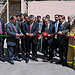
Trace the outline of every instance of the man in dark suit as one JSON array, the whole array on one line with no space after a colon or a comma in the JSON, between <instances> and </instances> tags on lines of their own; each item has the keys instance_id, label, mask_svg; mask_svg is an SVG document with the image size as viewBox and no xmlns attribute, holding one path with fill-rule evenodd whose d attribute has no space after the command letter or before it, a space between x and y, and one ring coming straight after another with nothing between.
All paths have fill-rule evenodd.
<instances>
[{"instance_id":1,"label":"man in dark suit","mask_svg":"<svg viewBox=\"0 0 75 75\"><path fill-rule=\"evenodd\" d=\"M26 63L28 63L30 55L31 47L32 49L32 56L33 60L38 61L37 58L37 51L38 37L37 35L38 31L38 25L35 21L34 23L34 16L32 15L30 15L29 20L25 26L24 24L23 31L25 36L26 34L26 48L27 46L26 51ZM32 48L31 46L32 43Z\"/></svg>"},{"instance_id":2,"label":"man in dark suit","mask_svg":"<svg viewBox=\"0 0 75 75\"><path fill-rule=\"evenodd\" d=\"M52 35L54 27L53 26L51 22L50 24L50 22L47 18L45 21L45 27L44 25L42 29L43 29L42 33L43 31L48 33L48 36L47 37L43 37L43 51L45 58L44 57L43 62L48 61L49 60L51 64L53 61L52 59L53 55L53 35ZM47 51L49 50L49 52ZM49 57L48 56L49 53ZM49 46L49 49L48 48Z\"/></svg>"},{"instance_id":3,"label":"man in dark suit","mask_svg":"<svg viewBox=\"0 0 75 75\"><path fill-rule=\"evenodd\" d=\"M0 60L4 62L4 47L3 49L4 45L4 37L0 37ZM5 29L4 25L4 21L1 17L1 13L0 15L0 35L4 35Z\"/></svg>"},{"instance_id":4,"label":"man in dark suit","mask_svg":"<svg viewBox=\"0 0 75 75\"><path fill-rule=\"evenodd\" d=\"M24 54L26 51L26 38L24 37L21 38L21 43L22 53ZM23 18L25 18L25 22L24 20L21 25L21 30L23 34L24 34L23 28L25 24L26 26L26 24L28 21L29 20L29 16L27 15Z\"/></svg>"},{"instance_id":5,"label":"man in dark suit","mask_svg":"<svg viewBox=\"0 0 75 75\"><path fill-rule=\"evenodd\" d=\"M58 37L59 49L59 53L60 61L56 63L59 64L66 65L67 63L67 58L68 44L68 38L64 35L61 34L67 34L69 32L70 28L70 27L69 23L65 22L65 16L61 15L60 14L59 20L60 24L59 25L58 31L58 35L57 39Z\"/></svg>"},{"instance_id":6,"label":"man in dark suit","mask_svg":"<svg viewBox=\"0 0 75 75\"><path fill-rule=\"evenodd\" d=\"M20 61L19 57L18 56L18 49L17 51L18 47L17 45L18 43L19 37L23 36L22 32L21 31L17 22L16 23L16 19L17 21L16 16L12 16L9 23L8 22L6 26L7 28L7 34L12 36L13 37L8 37L7 40L8 51L9 55L9 60L10 58L9 62L12 64L14 64L13 59L13 54L15 58L15 60Z\"/></svg>"},{"instance_id":7,"label":"man in dark suit","mask_svg":"<svg viewBox=\"0 0 75 75\"><path fill-rule=\"evenodd\" d=\"M47 18L50 22L51 23L52 23L53 25L54 21L50 20L50 15L46 15L46 20Z\"/></svg>"},{"instance_id":8,"label":"man in dark suit","mask_svg":"<svg viewBox=\"0 0 75 75\"><path fill-rule=\"evenodd\" d=\"M57 13L55 16L55 22L53 23L54 27L54 33L57 33L58 32L59 20L59 15ZM57 35L54 36L54 42L53 40L54 44L54 56L55 56L57 52L58 44Z\"/></svg>"}]
</instances>

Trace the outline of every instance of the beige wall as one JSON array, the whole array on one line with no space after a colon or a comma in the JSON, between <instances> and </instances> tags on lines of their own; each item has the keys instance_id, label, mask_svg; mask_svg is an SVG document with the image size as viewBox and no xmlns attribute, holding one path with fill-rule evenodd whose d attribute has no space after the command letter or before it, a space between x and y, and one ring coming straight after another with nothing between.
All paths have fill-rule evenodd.
<instances>
[{"instance_id":1,"label":"beige wall","mask_svg":"<svg viewBox=\"0 0 75 75\"><path fill-rule=\"evenodd\" d=\"M50 14L51 15L51 19L54 20L54 16L57 12L57 14L62 14L66 16L67 18L68 15L72 15L75 14L75 1L32 1L34 2L29 1L28 4L28 15L33 14L36 16L38 15L45 16L46 14Z\"/></svg>"}]
</instances>

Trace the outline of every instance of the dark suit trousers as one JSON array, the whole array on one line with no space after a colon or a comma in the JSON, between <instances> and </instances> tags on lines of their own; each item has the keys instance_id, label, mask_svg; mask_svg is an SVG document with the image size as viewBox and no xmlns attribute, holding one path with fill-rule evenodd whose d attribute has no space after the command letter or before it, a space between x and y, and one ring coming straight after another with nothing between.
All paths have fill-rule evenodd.
<instances>
[{"instance_id":1,"label":"dark suit trousers","mask_svg":"<svg viewBox=\"0 0 75 75\"><path fill-rule=\"evenodd\" d=\"M43 51L45 58L49 58L50 59L48 60L52 59L53 55L53 43L48 43L47 40L44 39L43 44ZM49 54L49 57L48 56Z\"/></svg>"},{"instance_id":2,"label":"dark suit trousers","mask_svg":"<svg viewBox=\"0 0 75 75\"><path fill-rule=\"evenodd\" d=\"M3 37L0 37L0 56L3 57L4 51L4 47L3 49L4 45L4 41Z\"/></svg>"},{"instance_id":3,"label":"dark suit trousers","mask_svg":"<svg viewBox=\"0 0 75 75\"><path fill-rule=\"evenodd\" d=\"M15 58L17 56L19 55L18 46L18 44L15 45L16 46L12 46L8 45L8 49L9 59L12 60L13 60L13 54ZM16 42L18 43L18 41Z\"/></svg>"},{"instance_id":4,"label":"dark suit trousers","mask_svg":"<svg viewBox=\"0 0 75 75\"><path fill-rule=\"evenodd\" d=\"M21 45L22 51L21 51L23 54L23 51L26 51L26 42L25 44L26 39L23 37L21 37Z\"/></svg>"},{"instance_id":5,"label":"dark suit trousers","mask_svg":"<svg viewBox=\"0 0 75 75\"><path fill-rule=\"evenodd\" d=\"M61 43L61 41L59 41L59 55L61 62L65 63L66 65L67 61L67 57L68 47L68 39L66 40L65 41Z\"/></svg>"},{"instance_id":6,"label":"dark suit trousers","mask_svg":"<svg viewBox=\"0 0 75 75\"><path fill-rule=\"evenodd\" d=\"M54 42L53 40L54 46L54 51L57 52L58 44L58 40L54 38Z\"/></svg>"},{"instance_id":7,"label":"dark suit trousers","mask_svg":"<svg viewBox=\"0 0 75 75\"><path fill-rule=\"evenodd\" d=\"M32 38L28 38L26 41L26 57L29 58L30 56L30 52L32 49L32 56L33 58L37 58L37 44L34 44L34 43Z\"/></svg>"}]
</instances>

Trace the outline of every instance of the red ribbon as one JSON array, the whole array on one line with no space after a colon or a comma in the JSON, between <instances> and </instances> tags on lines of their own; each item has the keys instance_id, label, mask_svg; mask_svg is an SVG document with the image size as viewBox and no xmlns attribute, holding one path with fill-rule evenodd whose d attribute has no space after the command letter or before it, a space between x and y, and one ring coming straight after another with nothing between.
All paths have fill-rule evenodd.
<instances>
[{"instance_id":1,"label":"red ribbon","mask_svg":"<svg viewBox=\"0 0 75 75\"><path fill-rule=\"evenodd\" d=\"M0 36L5 37L13 37L10 35L0 35Z\"/></svg>"},{"instance_id":2,"label":"red ribbon","mask_svg":"<svg viewBox=\"0 0 75 75\"><path fill-rule=\"evenodd\" d=\"M11 35L0 35L0 37L14 37ZM42 34L44 37L48 36L48 33L47 32L43 32ZM57 35L59 33L52 33L52 35ZM71 35L68 37L73 37L75 40L75 36L71 36ZM68 36L65 34L59 34L61 35ZM37 34L38 38L40 34ZM25 34L24 37L26 38Z\"/></svg>"},{"instance_id":3,"label":"red ribbon","mask_svg":"<svg viewBox=\"0 0 75 75\"><path fill-rule=\"evenodd\" d=\"M48 33L47 32L43 32L42 34L44 37L48 36ZM68 36L68 37L71 37L75 39L75 36L70 36L72 35ZM52 33L52 35L56 35L59 33ZM66 34L60 34L58 35L62 35L67 36Z\"/></svg>"}]
</instances>

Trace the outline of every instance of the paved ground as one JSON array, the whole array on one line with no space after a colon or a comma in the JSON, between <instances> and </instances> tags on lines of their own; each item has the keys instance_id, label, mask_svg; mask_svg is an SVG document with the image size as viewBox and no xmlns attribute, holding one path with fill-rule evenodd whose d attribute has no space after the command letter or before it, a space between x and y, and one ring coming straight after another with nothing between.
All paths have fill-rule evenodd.
<instances>
[{"instance_id":1,"label":"paved ground","mask_svg":"<svg viewBox=\"0 0 75 75\"><path fill-rule=\"evenodd\" d=\"M37 62L30 60L28 64L26 64L24 60L20 62L15 61L15 63L16 64L12 65L8 62L7 61L3 63L3 62L0 61L0 75L75 75L75 71L74 70L67 67L66 67L59 65L53 64L55 63L52 64L48 62L42 62L42 59L40 58L41 56L40 55L42 54L39 53L37 54L40 54L38 60L40 61L38 62ZM54 61L58 60L56 59L58 58L54 58Z\"/></svg>"},{"instance_id":2,"label":"paved ground","mask_svg":"<svg viewBox=\"0 0 75 75\"><path fill-rule=\"evenodd\" d=\"M12 65L8 62L7 63L8 59L8 56L5 55L6 62L4 62L4 63L0 61L0 75L75 75L75 71L74 70L67 67L66 67L59 65L53 64L55 63L52 64L48 62L42 62L41 55L42 57L42 54L38 52L38 58L39 62L37 62L30 60L28 64L26 64L24 60L20 62L15 61L15 63L16 64ZM58 58L54 58L54 62L60 60Z\"/></svg>"}]
</instances>

